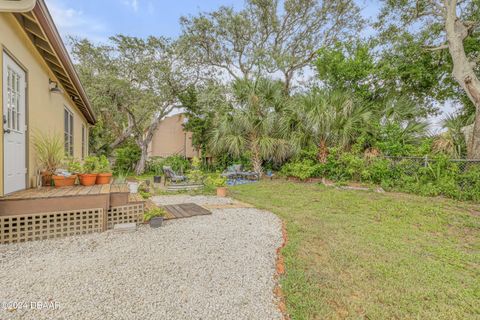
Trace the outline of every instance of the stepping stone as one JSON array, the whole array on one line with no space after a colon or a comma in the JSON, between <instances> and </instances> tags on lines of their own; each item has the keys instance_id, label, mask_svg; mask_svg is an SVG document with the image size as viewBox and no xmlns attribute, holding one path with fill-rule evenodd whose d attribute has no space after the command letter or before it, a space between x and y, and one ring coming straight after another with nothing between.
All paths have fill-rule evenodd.
<instances>
[{"instance_id":1,"label":"stepping stone","mask_svg":"<svg viewBox=\"0 0 480 320\"><path fill-rule=\"evenodd\" d=\"M114 232L123 233L130 232L134 232L137 230L137 226L136 223L124 223L120 224L115 224L113 230Z\"/></svg>"},{"instance_id":2,"label":"stepping stone","mask_svg":"<svg viewBox=\"0 0 480 320\"><path fill-rule=\"evenodd\" d=\"M166 205L162 207L168 212L168 218L172 219L181 218L186 218L194 216L203 215L208 215L212 212L196 204L192 203L183 203L185 204Z\"/></svg>"}]
</instances>

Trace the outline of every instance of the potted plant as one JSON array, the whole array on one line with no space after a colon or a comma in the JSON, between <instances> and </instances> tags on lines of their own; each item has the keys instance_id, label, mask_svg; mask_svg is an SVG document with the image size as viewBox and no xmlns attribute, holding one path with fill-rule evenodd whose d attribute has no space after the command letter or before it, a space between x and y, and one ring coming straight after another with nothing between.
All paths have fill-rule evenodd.
<instances>
[{"instance_id":1,"label":"potted plant","mask_svg":"<svg viewBox=\"0 0 480 320\"><path fill-rule=\"evenodd\" d=\"M73 175L67 172L62 171L58 173L60 174L54 174L52 177L54 184L55 188L67 187L75 185L75 184L77 177L76 175Z\"/></svg>"},{"instance_id":2,"label":"potted plant","mask_svg":"<svg viewBox=\"0 0 480 320\"><path fill-rule=\"evenodd\" d=\"M52 176L61 165L64 157L64 148L62 139L56 135L35 135L33 141L34 150L37 163L40 168L40 173L43 186L52 186Z\"/></svg>"},{"instance_id":3,"label":"potted plant","mask_svg":"<svg viewBox=\"0 0 480 320\"><path fill-rule=\"evenodd\" d=\"M164 160L157 158L152 158L154 159L150 160L148 166L149 166L149 170L151 173L152 171L154 175L153 178L153 182L157 184L161 183L161 177L163 173L163 168Z\"/></svg>"},{"instance_id":4,"label":"potted plant","mask_svg":"<svg viewBox=\"0 0 480 320\"><path fill-rule=\"evenodd\" d=\"M111 180L112 176L111 167L110 169L110 164L106 156L102 155L98 160L98 163L96 171L98 172L96 179L96 184L109 184Z\"/></svg>"},{"instance_id":5,"label":"potted plant","mask_svg":"<svg viewBox=\"0 0 480 320\"><path fill-rule=\"evenodd\" d=\"M217 186L216 184L217 189L216 190L217 196L222 197L226 197L227 195L227 190L228 192L226 185L226 180L223 176L222 179L218 179L217 182Z\"/></svg>"},{"instance_id":6,"label":"potted plant","mask_svg":"<svg viewBox=\"0 0 480 320\"><path fill-rule=\"evenodd\" d=\"M155 207L145 212L144 217L144 221L149 223L151 228L157 228L161 226L163 222L164 218L166 214L165 210L163 208Z\"/></svg>"},{"instance_id":7,"label":"potted plant","mask_svg":"<svg viewBox=\"0 0 480 320\"><path fill-rule=\"evenodd\" d=\"M116 184L125 184L127 181L128 176L130 175L128 171L124 172L125 171L119 171L116 175L116 176L113 183Z\"/></svg>"},{"instance_id":8,"label":"potted plant","mask_svg":"<svg viewBox=\"0 0 480 320\"><path fill-rule=\"evenodd\" d=\"M67 170L57 169L55 174L52 177L55 187L62 187L71 186L75 185L77 179L77 175L82 172L82 167L80 162L70 157L67 162L63 166L67 168Z\"/></svg>"},{"instance_id":9,"label":"potted plant","mask_svg":"<svg viewBox=\"0 0 480 320\"><path fill-rule=\"evenodd\" d=\"M67 163L66 165L68 172L69 172L74 175L77 175L82 173L82 164L78 160L71 158L70 158Z\"/></svg>"},{"instance_id":10,"label":"potted plant","mask_svg":"<svg viewBox=\"0 0 480 320\"><path fill-rule=\"evenodd\" d=\"M221 176L221 174L217 172L217 173L208 177L205 184L215 187L216 189L217 196L222 197L226 197L227 195L227 189L226 184L227 180L226 177Z\"/></svg>"},{"instance_id":11,"label":"potted plant","mask_svg":"<svg viewBox=\"0 0 480 320\"><path fill-rule=\"evenodd\" d=\"M129 188L130 193L134 194L137 193L138 193L139 186L139 182L135 179L128 179L127 182L127 184Z\"/></svg>"},{"instance_id":12,"label":"potted plant","mask_svg":"<svg viewBox=\"0 0 480 320\"><path fill-rule=\"evenodd\" d=\"M79 175L80 184L84 186L91 186L95 184L97 176L98 158L94 156L90 156L85 158L82 168L82 174Z\"/></svg>"},{"instance_id":13,"label":"potted plant","mask_svg":"<svg viewBox=\"0 0 480 320\"><path fill-rule=\"evenodd\" d=\"M157 184L160 184L161 182L161 178L163 170L158 165L154 170L153 182Z\"/></svg>"}]
</instances>

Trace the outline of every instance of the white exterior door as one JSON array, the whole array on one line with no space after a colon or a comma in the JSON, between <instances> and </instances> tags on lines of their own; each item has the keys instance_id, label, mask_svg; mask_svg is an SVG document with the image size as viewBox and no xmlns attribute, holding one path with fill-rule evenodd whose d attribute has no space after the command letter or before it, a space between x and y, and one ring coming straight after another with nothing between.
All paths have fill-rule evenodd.
<instances>
[{"instance_id":1,"label":"white exterior door","mask_svg":"<svg viewBox=\"0 0 480 320\"><path fill-rule=\"evenodd\" d=\"M17 64L5 53L3 53L3 124L4 149L3 151L4 163L4 194L6 194L26 188L26 125L25 120L26 90L26 75L24 70Z\"/></svg>"}]
</instances>

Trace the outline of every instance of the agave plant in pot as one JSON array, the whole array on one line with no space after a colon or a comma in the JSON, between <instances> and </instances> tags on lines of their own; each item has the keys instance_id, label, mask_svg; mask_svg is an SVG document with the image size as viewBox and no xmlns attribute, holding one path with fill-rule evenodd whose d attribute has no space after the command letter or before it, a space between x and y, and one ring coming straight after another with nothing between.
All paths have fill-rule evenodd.
<instances>
[{"instance_id":1,"label":"agave plant in pot","mask_svg":"<svg viewBox=\"0 0 480 320\"><path fill-rule=\"evenodd\" d=\"M97 176L98 160L98 158L94 156L90 156L85 158L82 168L82 174L79 175L80 184L84 186L90 186L95 185Z\"/></svg>"},{"instance_id":2,"label":"agave plant in pot","mask_svg":"<svg viewBox=\"0 0 480 320\"><path fill-rule=\"evenodd\" d=\"M96 171L97 171L96 184L110 184L112 176L112 172L111 169L110 164L106 156L103 155L99 157L98 161L98 165Z\"/></svg>"},{"instance_id":3,"label":"agave plant in pot","mask_svg":"<svg viewBox=\"0 0 480 320\"><path fill-rule=\"evenodd\" d=\"M35 153L36 160L38 165L40 169L41 178L43 186L52 186L52 177L57 169L60 167L64 158L64 148L63 141L58 135L52 134L36 134L33 138L33 145Z\"/></svg>"}]
</instances>

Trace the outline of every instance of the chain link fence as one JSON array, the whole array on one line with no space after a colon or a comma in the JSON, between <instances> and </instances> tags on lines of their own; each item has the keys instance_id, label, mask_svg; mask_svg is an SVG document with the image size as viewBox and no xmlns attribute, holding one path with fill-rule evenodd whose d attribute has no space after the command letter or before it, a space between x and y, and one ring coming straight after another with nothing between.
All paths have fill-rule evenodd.
<instances>
[{"instance_id":1,"label":"chain link fence","mask_svg":"<svg viewBox=\"0 0 480 320\"><path fill-rule=\"evenodd\" d=\"M428 167L438 161L440 160L426 156L424 157L417 157L395 156L382 156L386 159L390 160L393 166L402 166L405 173L414 174L419 167ZM480 160L462 159L448 159L446 161L456 166L461 174L462 173L474 168L480 168Z\"/></svg>"}]
</instances>

